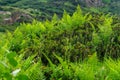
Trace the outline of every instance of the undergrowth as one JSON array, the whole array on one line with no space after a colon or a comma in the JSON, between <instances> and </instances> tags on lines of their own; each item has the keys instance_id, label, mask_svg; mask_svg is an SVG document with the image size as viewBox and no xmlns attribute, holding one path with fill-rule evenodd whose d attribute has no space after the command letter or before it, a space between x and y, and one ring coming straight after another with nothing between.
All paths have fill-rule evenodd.
<instances>
[{"instance_id":1,"label":"undergrowth","mask_svg":"<svg viewBox=\"0 0 120 80\"><path fill-rule=\"evenodd\" d=\"M29 24L24 24L26 23L21 24L14 32L6 32L0 39L0 80L119 80L120 78L120 69L119 71L120 62L119 58L120 54L120 37L119 28L120 30L119 24L114 17L109 14L105 15L106 14L98 14L100 15L92 14L85 14L83 15L81 10L79 6L78 5L76 12L75 11L71 17L65 10L62 19L59 19L56 14L54 15L52 20L51 21L47 20L44 22L33 21L33 23Z\"/></svg>"}]
</instances>

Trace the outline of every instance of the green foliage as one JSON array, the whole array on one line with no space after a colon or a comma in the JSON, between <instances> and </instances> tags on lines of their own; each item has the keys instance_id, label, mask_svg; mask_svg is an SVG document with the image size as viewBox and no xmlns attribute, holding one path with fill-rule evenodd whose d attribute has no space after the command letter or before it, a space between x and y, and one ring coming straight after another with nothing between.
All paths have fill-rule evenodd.
<instances>
[{"instance_id":1,"label":"green foliage","mask_svg":"<svg viewBox=\"0 0 120 80\"><path fill-rule=\"evenodd\" d=\"M25 58L31 55L36 54L40 57L41 57L43 62L46 63L47 63L45 59L44 58L43 54L46 54L46 56L50 56L50 59L52 59L52 61L56 61L52 54L55 53L59 53L57 54L66 60L75 61L77 61L82 60L88 57L88 55L90 55L95 52L97 52L99 58L104 58L104 56L111 55L112 58L116 53L118 58L119 54L119 43L118 39L116 42L112 39L117 39L114 37L118 37L119 33L115 30L113 29L115 24L113 24L114 20L113 21L113 17L109 17L112 15L107 15L101 14L103 15L99 15L93 14L95 15L87 14L83 15L81 10L79 6L78 6L76 11L71 17L65 10L63 16L63 17L60 21L56 14L51 21L47 20L44 22L33 21L33 23L29 24L22 24L14 31L13 36L11 33L11 37L9 40L9 49L19 54L22 52L24 52L25 56ZM113 45L114 43L118 45L114 46L117 47L117 51L112 51ZM109 51L107 50L112 49Z\"/></svg>"},{"instance_id":2,"label":"green foliage","mask_svg":"<svg viewBox=\"0 0 120 80\"><path fill-rule=\"evenodd\" d=\"M60 80L111 80L109 79L115 80L115 79L119 80L119 74L120 76L119 68L120 64L119 66L120 60L119 62L120 50L119 29L120 29L119 25L119 21L115 17L111 17L111 15L97 14L85 14L83 15L81 10L79 6L78 5L76 12L72 14L74 15L70 15L65 11L64 10L63 18L59 19L55 13L54 17L51 21L47 20L44 22L33 21L32 23L24 24L26 23L21 24L14 32L8 32L1 36L0 39L0 79L6 80ZM118 59L118 61L114 61L111 59L107 59L109 57ZM104 59L105 58L104 62L98 62Z\"/></svg>"},{"instance_id":3,"label":"green foliage","mask_svg":"<svg viewBox=\"0 0 120 80\"><path fill-rule=\"evenodd\" d=\"M119 66L120 65L120 61L119 60L115 61L114 61L111 59L107 60L105 61L107 62L105 62L109 70L109 74L107 75L109 75L108 79L110 79L117 80L115 79L119 80L120 78L120 74L119 76L120 72L118 65Z\"/></svg>"},{"instance_id":4,"label":"green foliage","mask_svg":"<svg viewBox=\"0 0 120 80\"><path fill-rule=\"evenodd\" d=\"M112 1L110 0L101 0L105 3L110 3Z\"/></svg>"},{"instance_id":5,"label":"green foliage","mask_svg":"<svg viewBox=\"0 0 120 80\"><path fill-rule=\"evenodd\" d=\"M53 55L59 60L60 64L58 65L54 65L54 68L50 68L53 66L48 67L48 69L46 68L47 69L43 71L47 72L48 75L52 77L47 78L49 79L50 78L52 80L52 79L59 80L65 80L63 79L72 80L70 79L74 80L78 79L79 80L89 80L87 79L93 80L97 79L104 80L108 80L112 79L113 80L117 80L115 79L119 80L119 59L118 61L114 61L111 59L106 59L104 63L102 63L98 62L97 55L95 54L91 55L88 59L88 60L83 61L85 62L73 63L69 62L69 63L65 61L60 57L55 54Z\"/></svg>"}]
</instances>

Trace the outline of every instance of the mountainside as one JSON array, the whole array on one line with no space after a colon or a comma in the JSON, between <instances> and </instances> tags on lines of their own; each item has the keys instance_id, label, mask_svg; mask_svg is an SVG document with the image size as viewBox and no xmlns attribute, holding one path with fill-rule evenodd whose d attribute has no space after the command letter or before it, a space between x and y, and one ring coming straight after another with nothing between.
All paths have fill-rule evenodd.
<instances>
[{"instance_id":1,"label":"mountainside","mask_svg":"<svg viewBox=\"0 0 120 80\"><path fill-rule=\"evenodd\" d=\"M18 7L16 8L24 9L30 11L30 13L34 14L38 16L42 16L44 18L51 18L51 16L55 13L61 16L64 10L65 10L71 13L71 12L73 13L75 9L75 8L78 4L83 8L87 8L87 6L89 10L90 7L95 7L97 9L101 11L110 12L118 14L120 14L119 10L120 8L120 1L118 0L34 0L36 1L30 0L18 0L20 1L16 0L1 0L0 3L1 6Z\"/></svg>"},{"instance_id":2,"label":"mountainside","mask_svg":"<svg viewBox=\"0 0 120 80\"><path fill-rule=\"evenodd\" d=\"M85 13L89 12L94 13L95 13L99 14L103 12L107 13L112 12L110 13L119 15L120 13L120 1L118 0L34 0L36 1L30 0L0 0L0 24L2 27L0 27L0 31L5 31L6 29L10 30L14 30L14 28L9 28L11 27L6 26L6 24L11 25L16 24L14 25L25 22L30 22L34 19L39 20L37 21L42 21L48 19L50 20L55 13L60 17L62 17L62 15L64 11L64 10L68 12L71 15L75 10L77 5L80 5L84 12ZM18 13L19 15L15 16L17 15L13 13ZM4 25L6 27L3 27ZM13 16L15 17L12 17Z\"/></svg>"}]
</instances>

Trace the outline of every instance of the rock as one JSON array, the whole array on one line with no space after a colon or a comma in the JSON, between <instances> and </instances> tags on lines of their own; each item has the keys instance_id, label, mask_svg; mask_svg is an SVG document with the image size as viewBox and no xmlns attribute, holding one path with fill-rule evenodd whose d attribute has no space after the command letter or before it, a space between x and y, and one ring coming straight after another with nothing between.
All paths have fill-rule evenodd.
<instances>
[{"instance_id":1,"label":"rock","mask_svg":"<svg viewBox=\"0 0 120 80\"><path fill-rule=\"evenodd\" d=\"M86 5L89 7L96 7L103 6L102 0L85 0Z\"/></svg>"},{"instance_id":2,"label":"rock","mask_svg":"<svg viewBox=\"0 0 120 80\"><path fill-rule=\"evenodd\" d=\"M5 15L11 15L11 12L7 11L0 11L0 14Z\"/></svg>"},{"instance_id":3,"label":"rock","mask_svg":"<svg viewBox=\"0 0 120 80\"><path fill-rule=\"evenodd\" d=\"M26 22L32 22L33 18L28 14L18 11L14 12L12 12L10 17L8 18L4 18L3 21L4 19L4 24L13 24L17 22L19 23Z\"/></svg>"}]
</instances>

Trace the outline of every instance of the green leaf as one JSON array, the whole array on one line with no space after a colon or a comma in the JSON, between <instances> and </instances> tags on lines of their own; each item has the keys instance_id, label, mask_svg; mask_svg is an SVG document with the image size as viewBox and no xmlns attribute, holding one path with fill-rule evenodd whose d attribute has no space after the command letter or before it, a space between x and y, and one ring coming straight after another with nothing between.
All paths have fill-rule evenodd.
<instances>
[{"instance_id":1,"label":"green leaf","mask_svg":"<svg viewBox=\"0 0 120 80\"><path fill-rule=\"evenodd\" d=\"M14 52L10 52L12 53L7 54L7 58L10 58L8 59L13 58L16 56L16 53Z\"/></svg>"},{"instance_id":2,"label":"green leaf","mask_svg":"<svg viewBox=\"0 0 120 80\"><path fill-rule=\"evenodd\" d=\"M23 74L20 75L16 77L17 79L18 80L29 80L28 76L27 76Z\"/></svg>"},{"instance_id":3,"label":"green leaf","mask_svg":"<svg viewBox=\"0 0 120 80\"><path fill-rule=\"evenodd\" d=\"M12 80L12 75L11 75L8 73L4 73L4 78L5 76L6 80Z\"/></svg>"},{"instance_id":4,"label":"green leaf","mask_svg":"<svg viewBox=\"0 0 120 80\"><path fill-rule=\"evenodd\" d=\"M12 53L7 54L7 58L10 64L14 67L16 67L18 63L17 62L14 58L16 55L16 53L14 52L10 52Z\"/></svg>"},{"instance_id":5,"label":"green leaf","mask_svg":"<svg viewBox=\"0 0 120 80\"><path fill-rule=\"evenodd\" d=\"M17 62L14 58L10 58L8 59L10 64L14 67L16 67L18 63Z\"/></svg>"}]
</instances>

